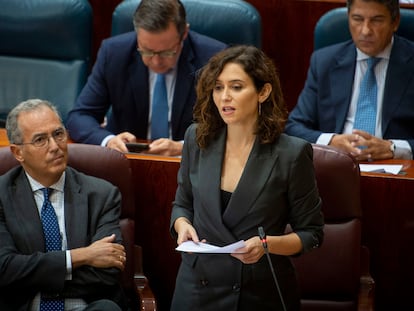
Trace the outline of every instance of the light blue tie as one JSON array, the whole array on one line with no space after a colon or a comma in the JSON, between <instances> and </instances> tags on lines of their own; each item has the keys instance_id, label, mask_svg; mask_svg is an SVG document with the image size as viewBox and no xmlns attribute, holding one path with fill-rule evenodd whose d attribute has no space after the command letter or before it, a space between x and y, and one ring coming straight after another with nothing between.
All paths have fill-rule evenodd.
<instances>
[{"instance_id":1,"label":"light blue tie","mask_svg":"<svg viewBox=\"0 0 414 311\"><path fill-rule=\"evenodd\" d=\"M156 80L153 93L152 109L151 126L151 139L165 138L169 138L168 109L168 103L167 92L164 74L157 74Z\"/></svg>"},{"instance_id":2,"label":"light blue tie","mask_svg":"<svg viewBox=\"0 0 414 311\"><path fill-rule=\"evenodd\" d=\"M46 248L46 252L55 251L60 251L62 247L62 243L60 233L57 217L53 207L49 199L49 196L52 189L48 188L41 188L44 196L44 200L41 211L41 218L42 222ZM46 299L43 297L41 297L40 307L40 311L64 311L64 299Z\"/></svg>"},{"instance_id":3,"label":"light blue tie","mask_svg":"<svg viewBox=\"0 0 414 311\"><path fill-rule=\"evenodd\" d=\"M354 129L364 130L372 135L375 135L376 120L377 110L377 84L374 70L376 66L381 59L372 57L367 60L368 66L367 70L362 80L360 87L360 91L357 103L357 108L354 125Z\"/></svg>"}]
</instances>

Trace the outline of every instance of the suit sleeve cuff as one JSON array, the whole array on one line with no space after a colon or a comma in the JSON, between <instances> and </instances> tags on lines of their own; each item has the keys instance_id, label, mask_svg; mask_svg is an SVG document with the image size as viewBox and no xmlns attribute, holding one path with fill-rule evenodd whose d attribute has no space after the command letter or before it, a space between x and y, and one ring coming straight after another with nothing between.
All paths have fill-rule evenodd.
<instances>
[{"instance_id":1,"label":"suit sleeve cuff","mask_svg":"<svg viewBox=\"0 0 414 311\"><path fill-rule=\"evenodd\" d=\"M412 152L411 147L407 141L403 140L391 139L391 140L395 145L394 158L397 159L407 159L411 160L412 158Z\"/></svg>"},{"instance_id":2,"label":"suit sleeve cuff","mask_svg":"<svg viewBox=\"0 0 414 311\"><path fill-rule=\"evenodd\" d=\"M336 134L332 133L322 133L318 138L316 142L316 144L323 145L329 145L329 142L330 144L332 137Z\"/></svg>"},{"instance_id":3,"label":"suit sleeve cuff","mask_svg":"<svg viewBox=\"0 0 414 311\"><path fill-rule=\"evenodd\" d=\"M65 280L72 280L72 266L71 259L70 250L66 250L66 275Z\"/></svg>"},{"instance_id":4,"label":"suit sleeve cuff","mask_svg":"<svg viewBox=\"0 0 414 311\"><path fill-rule=\"evenodd\" d=\"M116 136L114 135L109 135L103 139L101 143L101 146L106 147L107 144L109 140L113 138L114 137Z\"/></svg>"}]
</instances>

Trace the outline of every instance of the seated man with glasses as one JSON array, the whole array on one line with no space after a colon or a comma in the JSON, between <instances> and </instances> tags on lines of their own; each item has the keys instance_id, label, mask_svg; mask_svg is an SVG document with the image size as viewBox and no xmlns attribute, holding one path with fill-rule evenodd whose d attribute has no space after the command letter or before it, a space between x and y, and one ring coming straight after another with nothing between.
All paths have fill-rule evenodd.
<instances>
[{"instance_id":1,"label":"seated man with glasses","mask_svg":"<svg viewBox=\"0 0 414 311\"><path fill-rule=\"evenodd\" d=\"M74 107L68 117L67 125L71 138L76 142L98 144L124 152L128 151L125 144L139 140L152 140L148 153L172 156L180 155L185 131L193 119L193 106L195 102L195 81L198 70L216 53L227 46L223 43L189 30L186 18L185 8L179 0L142 0L138 6L133 18L135 31L113 37L103 41L91 74Z\"/></svg>"},{"instance_id":2,"label":"seated man with glasses","mask_svg":"<svg viewBox=\"0 0 414 311\"><path fill-rule=\"evenodd\" d=\"M67 133L55 107L47 101L36 99L31 99L16 106L8 115L6 126L11 152L21 165L10 170L0 177L0 249L0 311L21 310L62 310L87 310L112 311L127 310L126 300L119 283L119 273L125 267L126 255L122 242L119 220L121 205L121 195L118 189L107 181L83 174L68 166Z\"/></svg>"}]
</instances>

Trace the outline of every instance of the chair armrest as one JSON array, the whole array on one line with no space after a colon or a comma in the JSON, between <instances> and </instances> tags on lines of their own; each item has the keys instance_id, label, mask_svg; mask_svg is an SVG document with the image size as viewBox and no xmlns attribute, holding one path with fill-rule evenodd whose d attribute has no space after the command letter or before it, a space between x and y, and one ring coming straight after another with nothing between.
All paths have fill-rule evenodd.
<instances>
[{"instance_id":1,"label":"chair armrest","mask_svg":"<svg viewBox=\"0 0 414 311\"><path fill-rule=\"evenodd\" d=\"M142 248L138 245L134 245L134 275L135 291L139 297L140 303L140 309L143 311L156 311L157 307L155 297L149 285L148 280L143 273L142 262Z\"/></svg>"},{"instance_id":2,"label":"chair armrest","mask_svg":"<svg viewBox=\"0 0 414 311\"><path fill-rule=\"evenodd\" d=\"M373 278L370 273L370 258L369 249L365 246L361 246L361 268L360 287L358 303L358 311L374 311L375 286L375 282Z\"/></svg>"}]
</instances>

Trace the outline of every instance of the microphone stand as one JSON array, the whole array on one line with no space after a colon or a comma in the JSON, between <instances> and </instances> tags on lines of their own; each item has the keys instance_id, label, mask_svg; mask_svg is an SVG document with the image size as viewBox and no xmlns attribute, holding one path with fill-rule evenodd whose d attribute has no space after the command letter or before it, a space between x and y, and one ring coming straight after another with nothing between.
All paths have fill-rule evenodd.
<instances>
[{"instance_id":1,"label":"microphone stand","mask_svg":"<svg viewBox=\"0 0 414 311\"><path fill-rule=\"evenodd\" d=\"M267 243L266 235L262 226L261 225L258 229L258 233L260 238L262 242L263 247L268 260L272 275L278 292L281 302L284 311L287 311L284 301L275 272L273 266L270 255L268 250Z\"/></svg>"}]
</instances>

